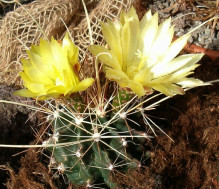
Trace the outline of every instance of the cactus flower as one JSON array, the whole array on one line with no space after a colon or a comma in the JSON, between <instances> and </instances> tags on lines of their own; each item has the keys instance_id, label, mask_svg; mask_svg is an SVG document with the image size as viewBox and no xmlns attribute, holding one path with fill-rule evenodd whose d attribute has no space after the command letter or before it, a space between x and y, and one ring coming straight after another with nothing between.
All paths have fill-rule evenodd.
<instances>
[{"instance_id":1,"label":"cactus flower","mask_svg":"<svg viewBox=\"0 0 219 189\"><path fill-rule=\"evenodd\" d=\"M61 95L68 95L75 92L86 90L93 83L94 79L92 78L88 78L80 81L78 75L78 70L79 65L78 60L78 49L69 38L67 33L61 44L52 37L51 42L41 39L39 46L32 45L31 50L28 50L27 52L29 59L22 59L23 66L23 70L20 74L24 82L25 89L19 90L14 93L20 96L37 98L41 99L46 99L59 97Z\"/></svg>"},{"instance_id":2,"label":"cactus flower","mask_svg":"<svg viewBox=\"0 0 219 189\"><path fill-rule=\"evenodd\" d=\"M187 54L176 57L186 44L189 37L188 33L185 35L172 42L174 32L174 28L171 24L171 18L158 25L158 12L153 15L149 10L140 21L133 6L128 13L122 12L120 16L120 20L111 21L109 20L105 23L101 22L101 26L104 38L107 44L105 48L99 45L94 45L89 48L90 52L97 57L105 66L106 77L110 80L116 81L122 88L127 88L135 93L140 97L155 90L159 91L164 94L170 96L177 94L184 94L184 88L189 87L193 87L202 84L203 82L197 79L186 77L191 74L192 74L194 69L198 66L197 62L202 58L203 54Z\"/></svg>"}]
</instances>

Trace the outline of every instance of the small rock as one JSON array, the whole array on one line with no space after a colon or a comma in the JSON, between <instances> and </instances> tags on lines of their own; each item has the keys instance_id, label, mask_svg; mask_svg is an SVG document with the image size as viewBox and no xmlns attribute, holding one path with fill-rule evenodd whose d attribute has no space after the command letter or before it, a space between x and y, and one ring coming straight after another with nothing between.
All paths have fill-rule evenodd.
<instances>
[{"instance_id":1,"label":"small rock","mask_svg":"<svg viewBox=\"0 0 219 189\"><path fill-rule=\"evenodd\" d=\"M204 40L203 36L202 36L198 38L198 40L200 44L204 44Z\"/></svg>"},{"instance_id":2,"label":"small rock","mask_svg":"<svg viewBox=\"0 0 219 189\"><path fill-rule=\"evenodd\" d=\"M190 36L190 38L188 40L189 43L193 43L194 40L192 36Z\"/></svg>"},{"instance_id":3,"label":"small rock","mask_svg":"<svg viewBox=\"0 0 219 189\"><path fill-rule=\"evenodd\" d=\"M165 2L164 4L163 2L164 7L167 7L165 8L169 7L169 2Z\"/></svg>"},{"instance_id":4,"label":"small rock","mask_svg":"<svg viewBox=\"0 0 219 189\"><path fill-rule=\"evenodd\" d=\"M211 40L209 40L209 37L206 41L205 39L205 46L203 47L207 48L211 47L213 45Z\"/></svg>"},{"instance_id":5,"label":"small rock","mask_svg":"<svg viewBox=\"0 0 219 189\"><path fill-rule=\"evenodd\" d=\"M207 47L206 48L210 49L214 49L214 45L212 43L208 43Z\"/></svg>"},{"instance_id":6,"label":"small rock","mask_svg":"<svg viewBox=\"0 0 219 189\"><path fill-rule=\"evenodd\" d=\"M213 39L213 42L212 42L214 46L219 46L219 39Z\"/></svg>"},{"instance_id":7,"label":"small rock","mask_svg":"<svg viewBox=\"0 0 219 189\"><path fill-rule=\"evenodd\" d=\"M195 46L196 45L201 47L203 45L199 44L201 43L195 42Z\"/></svg>"},{"instance_id":8,"label":"small rock","mask_svg":"<svg viewBox=\"0 0 219 189\"><path fill-rule=\"evenodd\" d=\"M219 30L217 34L217 39L219 39Z\"/></svg>"},{"instance_id":9,"label":"small rock","mask_svg":"<svg viewBox=\"0 0 219 189\"><path fill-rule=\"evenodd\" d=\"M179 28L178 27L174 27L174 29L175 33L179 32Z\"/></svg>"},{"instance_id":10,"label":"small rock","mask_svg":"<svg viewBox=\"0 0 219 189\"><path fill-rule=\"evenodd\" d=\"M197 33L193 33L193 35L192 35L195 40L198 38L198 34Z\"/></svg>"},{"instance_id":11,"label":"small rock","mask_svg":"<svg viewBox=\"0 0 219 189\"><path fill-rule=\"evenodd\" d=\"M183 36L185 34L185 30L184 29L180 29L180 32Z\"/></svg>"},{"instance_id":12,"label":"small rock","mask_svg":"<svg viewBox=\"0 0 219 189\"><path fill-rule=\"evenodd\" d=\"M194 25L197 26L198 26L203 22L199 21L194 21Z\"/></svg>"},{"instance_id":13,"label":"small rock","mask_svg":"<svg viewBox=\"0 0 219 189\"><path fill-rule=\"evenodd\" d=\"M211 34L211 30L207 28L204 30L205 35L210 35Z\"/></svg>"},{"instance_id":14,"label":"small rock","mask_svg":"<svg viewBox=\"0 0 219 189\"><path fill-rule=\"evenodd\" d=\"M163 4L160 2L159 1L157 5L159 9L164 9L165 8Z\"/></svg>"}]
</instances>

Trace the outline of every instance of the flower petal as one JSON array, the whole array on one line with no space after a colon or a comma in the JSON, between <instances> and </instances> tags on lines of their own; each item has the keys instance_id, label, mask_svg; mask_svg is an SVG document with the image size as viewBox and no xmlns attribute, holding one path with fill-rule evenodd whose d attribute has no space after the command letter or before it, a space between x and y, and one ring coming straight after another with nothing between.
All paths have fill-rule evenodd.
<instances>
[{"instance_id":1,"label":"flower petal","mask_svg":"<svg viewBox=\"0 0 219 189\"><path fill-rule=\"evenodd\" d=\"M71 92L74 93L72 92L83 91L85 90L93 84L94 80L93 78L87 78L83 80L74 87Z\"/></svg>"},{"instance_id":2,"label":"flower petal","mask_svg":"<svg viewBox=\"0 0 219 189\"><path fill-rule=\"evenodd\" d=\"M123 26L121 30L121 41L122 49L123 61L123 65L122 69L125 70L132 62L136 52L137 47L139 42L139 38L138 37L140 33L139 24L139 20L136 12L133 6L127 14L127 16L124 16L125 21Z\"/></svg>"},{"instance_id":3,"label":"flower petal","mask_svg":"<svg viewBox=\"0 0 219 189\"><path fill-rule=\"evenodd\" d=\"M68 60L72 65L73 67L78 61L79 50L69 38L69 37L68 33L66 33L64 38L63 39L62 45L63 49L65 49L67 52Z\"/></svg>"},{"instance_id":4,"label":"flower petal","mask_svg":"<svg viewBox=\"0 0 219 189\"><path fill-rule=\"evenodd\" d=\"M172 96L176 94L182 94L180 95L184 94L184 90L180 87L174 84L170 84L172 83L168 84L157 84L150 86L154 89L168 96Z\"/></svg>"},{"instance_id":5,"label":"flower petal","mask_svg":"<svg viewBox=\"0 0 219 189\"><path fill-rule=\"evenodd\" d=\"M146 93L146 92L143 87L139 82L132 80L122 79L118 81L118 84L122 87L131 89L132 91L138 95L138 97L141 97L145 95Z\"/></svg>"},{"instance_id":6,"label":"flower petal","mask_svg":"<svg viewBox=\"0 0 219 189\"><path fill-rule=\"evenodd\" d=\"M37 69L36 68L36 67L31 64L29 60L23 59L21 60L23 64L24 73L25 72L30 79L31 77L31 81L40 83L44 83L47 82L48 84L52 84L53 82L53 81L49 76Z\"/></svg>"},{"instance_id":7,"label":"flower petal","mask_svg":"<svg viewBox=\"0 0 219 189\"><path fill-rule=\"evenodd\" d=\"M78 63L78 48L69 40L67 33L65 37L64 37L62 45L59 42L52 38L50 43L42 38L39 46L32 46L31 50L27 51L28 56L30 60L22 60L23 64L24 71L20 73L20 75L24 82L24 86L28 89L22 90L14 94L16 94L24 96L37 98L40 100L62 96L68 95L72 92L76 92L84 90L88 88L92 84L94 80L92 78L86 79L81 82L79 80L78 74L73 66Z\"/></svg>"},{"instance_id":8,"label":"flower petal","mask_svg":"<svg viewBox=\"0 0 219 189\"><path fill-rule=\"evenodd\" d=\"M188 87L194 87L199 86L203 84L203 81L199 80L200 79L190 78L185 78L187 77L180 79L177 83L177 84L182 86L183 88Z\"/></svg>"},{"instance_id":9,"label":"flower petal","mask_svg":"<svg viewBox=\"0 0 219 189\"><path fill-rule=\"evenodd\" d=\"M105 66L106 77L110 80L116 81L121 87L129 88L139 96L139 97L146 94L145 90L147 89L152 90L152 88L170 96L177 94L184 94L184 91L182 87L191 86L200 84L200 80L198 80L187 78L198 65L197 63L204 54L184 55L175 58L186 44L189 37L189 33L172 42L174 31L174 27L171 27L171 17L158 26L158 14L151 15L151 10L147 12L140 22L133 7L126 13L123 11L120 16L120 23L109 21L107 24L101 23L102 28L105 39L110 49L108 50L99 46L94 46L90 48L92 53L95 55L99 55L98 58Z\"/></svg>"},{"instance_id":10,"label":"flower petal","mask_svg":"<svg viewBox=\"0 0 219 189\"><path fill-rule=\"evenodd\" d=\"M123 71L109 68L106 68L106 77L110 80L118 81L122 79L129 79L128 77Z\"/></svg>"},{"instance_id":11,"label":"flower petal","mask_svg":"<svg viewBox=\"0 0 219 189\"><path fill-rule=\"evenodd\" d=\"M121 40L120 37L120 28L114 24L113 23L113 22L108 20L108 23L106 23L100 22L104 38L109 46L111 51L116 57L116 59L118 60L117 64L118 62L122 68L123 61L122 56Z\"/></svg>"},{"instance_id":12,"label":"flower petal","mask_svg":"<svg viewBox=\"0 0 219 189\"><path fill-rule=\"evenodd\" d=\"M36 97L37 95L37 93L34 93L30 91L27 89L23 89L16 91L12 94L24 97Z\"/></svg>"},{"instance_id":13,"label":"flower petal","mask_svg":"<svg viewBox=\"0 0 219 189\"><path fill-rule=\"evenodd\" d=\"M151 51L152 45L154 42L155 38L157 34L158 28L158 13L155 13L148 21L147 19L147 23L141 31L139 45L138 49L143 52L144 56L147 57L149 56Z\"/></svg>"},{"instance_id":14,"label":"flower petal","mask_svg":"<svg viewBox=\"0 0 219 189\"><path fill-rule=\"evenodd\" d=\"M175 57L178 55L178 54L183 48L186 44L188 39L191 36L189 35L183 35L183 36L174 41L170 46L166 53L166 54L161 61L164 65L165 64L169 62Z\"/></svg>"},{"instance_id":15,"label":"flower petal","mask_svg":"<svg viewBox=\"0 0 219 189\"><path fill-rule=\"evenodd\" d=\"M121 67L119 62L118 61L117 56L105 48L100 46L101 45L92 45L92 46L88 48L90 52L98 58L101 62L105 64L105 65L118 70L121 70Z\"/></svg>"},{"instance_id":16,"label":"flower petal","mask_svg":"<svg viewBox=\"0 0 219 189\"><path fill-rule=\"evenodd\" d=\"M203 54L185 54L187 55L182 55L165 64L161 63L156 64L151 70L153 73L155 78L163 75L167 75L177 71L180 69L184 68L188 66L188 67L195 64L196 63L202 58Z\"/></svg>"},{"instance_id":17,"label":"flower petal","mask_svg":"<svg viewBox=\"0 0 219 189\"><path fill-rule=\"evenodd\" d=\"M146 86L152 79L152 74L148 68L144 68L146 69L142 70L139 72L134 76L134 80L139 82L144 86Z\"/></svg>"},{"instance_id":18,"label":"flower petal","mask_svg":"<svg viewBox=\"0 0 219 189\"><path fill-rule=\"evenodd\" d=\"M159 25L156 37L153 44L152 43L151 51L148 58L148 66L151 66L158 62L166 53L171 43L173 36L174 32L174 28L172 27L170 27L171 19L169 18L164 22Z\"/></svg>"}]
</instances>

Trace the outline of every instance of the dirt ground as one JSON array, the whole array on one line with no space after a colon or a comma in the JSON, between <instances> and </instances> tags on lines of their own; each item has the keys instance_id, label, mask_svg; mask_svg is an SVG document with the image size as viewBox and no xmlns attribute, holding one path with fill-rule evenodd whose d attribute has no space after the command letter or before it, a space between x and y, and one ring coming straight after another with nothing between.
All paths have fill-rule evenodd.
<instances>
[{"instance_id":1,"label":"dirt ground","mask_svg":"<svg viewBox=\"0 0 219 189\"><path fill-rule=\"evenodd\" d=\"M158 137L149 141L145 145L145 150L149 157L142 162L142 167L134 171L129 171L126 175L115 174L114 179L119 185L119 189L138 189L157 188L161 189L194 188L200 188L204 189L211 188L219 188L219 82L209 86L196 88L186 92L185 96L176 96L164 102L154 111L148 112L150 116L165 118L163 119L153 119L174 141L169 140L166 136L158 132ZM0 171L1 183L0 188L6 187L3 183L7 183L7 188L15 189L24 188L38 189L39 188L71 188L71 186L64 182L62 176L58 179L52 178L52 174L47 171L46 164L48 163L45 158L40 155L39 151L31 149L26 153L20 154L14 157L11 156L22 150L5 149L1 150L0 164L8 165L12 168L4 167ZM0 135L0 143L11 143L22 144L34 141L34 132L30 127L37 123L37 120L33 120L23 127L30 113L26 110L16 109L14 110L8 109L8 112L13 112L13 114L6 118L7 123L5 125L3 120L0 126L3 131ZM213 61L206 56L200 62L201 66L195 71L195 77L205 81L209 81L219 79L219 59ZM147 9L150 1L140 0L135 5L141 17ZM45 128L38 128L39 132ZM11 178L7 181L7 175Z\"/></svg>"}]
</instances>

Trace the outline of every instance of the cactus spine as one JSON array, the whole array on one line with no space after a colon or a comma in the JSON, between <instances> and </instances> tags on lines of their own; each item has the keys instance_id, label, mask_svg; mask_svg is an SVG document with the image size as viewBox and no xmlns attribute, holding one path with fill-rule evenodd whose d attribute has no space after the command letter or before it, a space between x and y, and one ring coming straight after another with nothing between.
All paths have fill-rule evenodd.
<instances>
[{"instance_id":1,"label":"cactus spine","mask_svg":"<svg viewBox=\"0 0 219 189\"><path fill-rule=\"evenodd\" d=\"M76 96L72 99L68 99L69 105L62 104L58 112L58 115L53 122L54 135L56 135L56 142L57 146L49 148L58 164L62 166L63 171L71 182L77 185L85 185L89 186L90 181L94 181L97 183L105 183L110 188L115 188L116 184L112 179L112 173L115 171L124 172L129 169L136 168L138 164L138 160L142 153L142 143L147 136L143 135L141 136L139 132L129 126L132 122L128 121L128 115L126 115L127 109L133 105L132 100L133 96L124 91L119 91L115 97L98 108L92 108L91 102L86 108L82 99ZM139 150L133 154L133 148ZM66 145L58 145L66 142ZM139 112L133 114L139 115Z\"/></svg>"}]
</instances>

